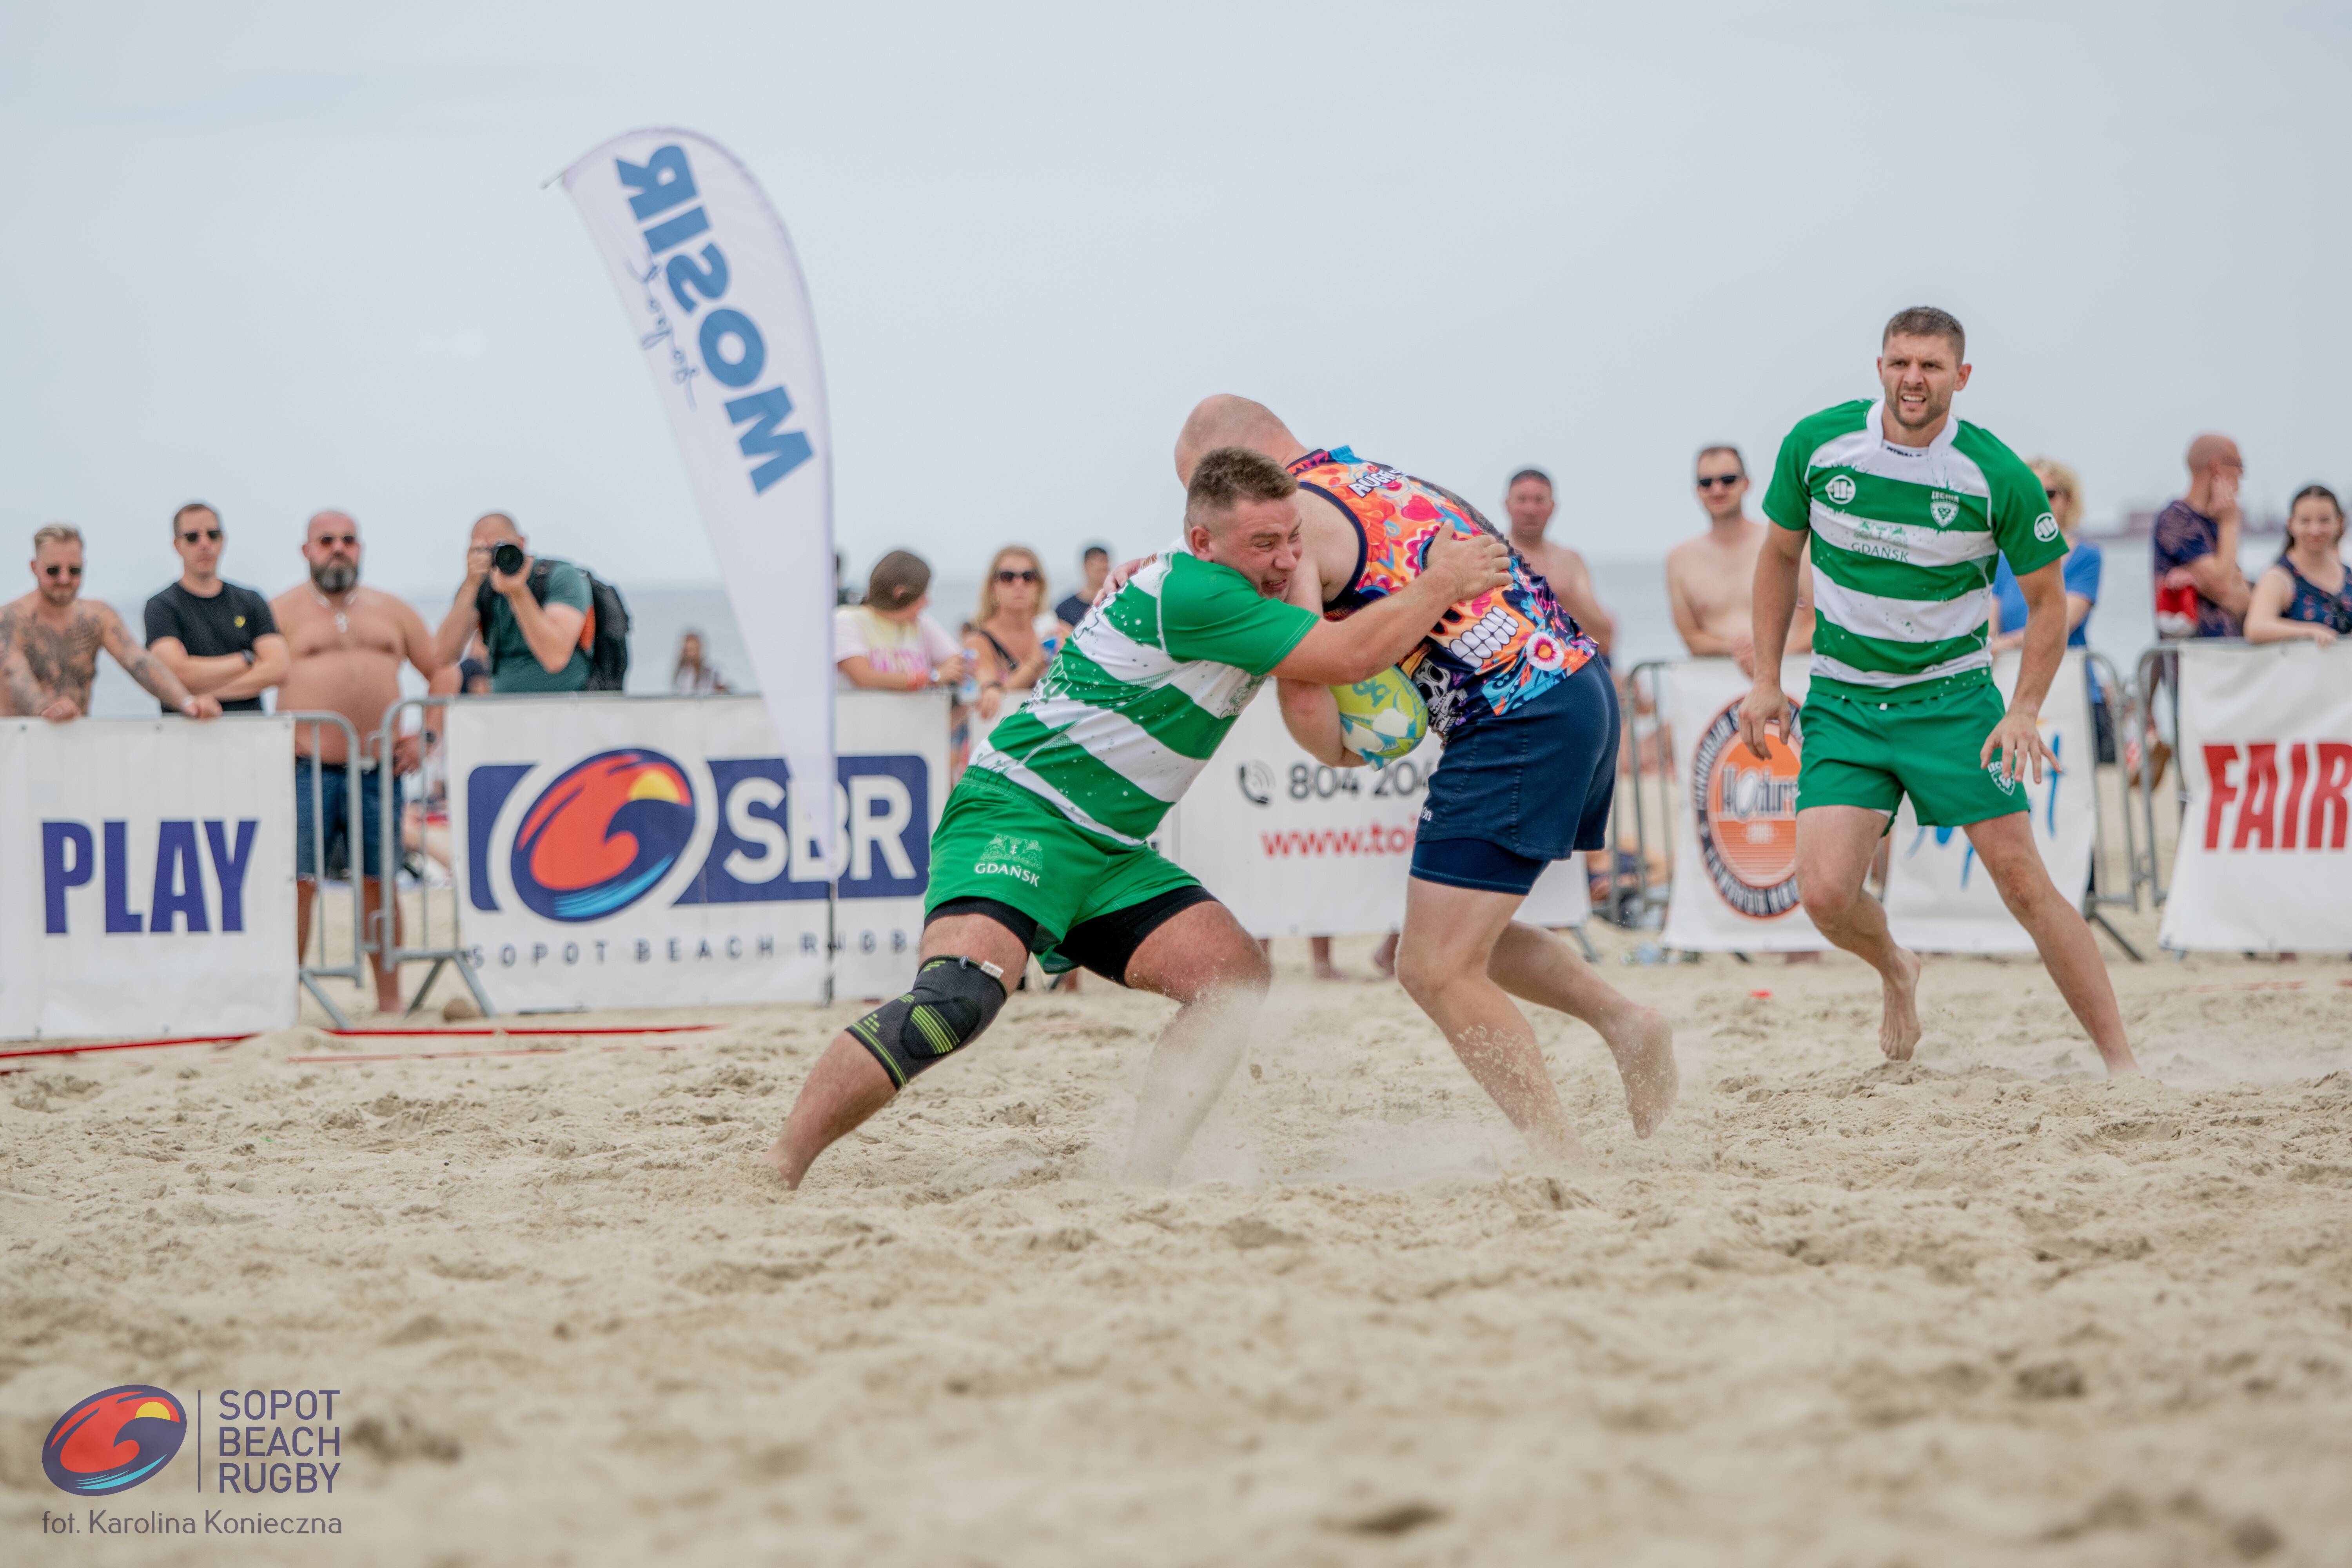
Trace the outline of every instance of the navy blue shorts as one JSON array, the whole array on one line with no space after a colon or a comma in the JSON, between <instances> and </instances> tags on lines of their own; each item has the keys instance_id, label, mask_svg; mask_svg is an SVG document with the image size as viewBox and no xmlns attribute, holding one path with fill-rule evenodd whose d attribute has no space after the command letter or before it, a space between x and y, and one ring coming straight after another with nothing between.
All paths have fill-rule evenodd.
<instances>
[{"instance_id":1,"label":"navy blue shorts","mask_svg":"<svg viewBox=\"0 0 2352 1568\"><path fill-rule=\"evenodd\" d=\"M1606 847L1606 826L1616 775L1620 730L1619 704L1605 665L1595 659L1526 704L1476 721L1451 740L1432 778L1419 824L1411 875L1435 883L1526 895L1546 865L1576 852Z\"/></svg>"},{"instance_id":2,"label":"navy blue shorts","mask_svg":"<svg viewBox=\"0 0 2352 1568\"><path fill-rule=\"evenodd\" d=\"M319 770L320 805L324 814L323 845L331 870L356 858L365 879L382 879L384 786L381 769L363 772L360 777L363 840L359 856L352 856L349 837L353 826L346 769L340 763L329 763ZM296 757L296 856L298 879L313 880L318 875L313 842L312 761L308 756ZM396 776L390 790L394 832L399 833L403 790Z\"/></svg>"}]
</instances>

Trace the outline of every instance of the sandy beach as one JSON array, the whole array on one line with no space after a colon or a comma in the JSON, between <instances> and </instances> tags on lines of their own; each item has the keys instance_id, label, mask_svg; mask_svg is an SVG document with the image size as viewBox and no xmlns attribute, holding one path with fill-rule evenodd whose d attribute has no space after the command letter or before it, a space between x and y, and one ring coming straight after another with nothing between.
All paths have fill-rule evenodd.
<instances>
[{"instance_id":1,"label":"sandy beach","mask_svg":"<svg viewBox=\"0 0 2352 1568\"><path fill-rule=\"evenodd\" d=\"M877 1563L2343 1563L2352 1549L2352 1088L2344 1021L2352 963L2167 960L2114 969L2148 1081L2110 1084L2031 961L1930 960L1918 1061L1877 1059L1874 982L1853 961L1622 966L1630 938L1596 927L1612 977L1675 1021L1685 1094L1666 1129L1637 1143L1598 1044L1558 1016L1538 1029L1596 1163L1571 1180L1526 1173L1517 1139L1393 984L1316 984L1289 942L1264 1027L1172 1190L1114 1182L1143 1051L1167 1005L1093 984L1078 997L1018 994L985 1043L931 1074L786 1194L758 1163L814 1052L859 1006L659 1016L716 1029L642 1040L401 1041L371 1051L543 1045L534 1054L329 1063L351 1045L303 1028L231 1046L18 1061L0 1084L0 1536L14 1562ZM277 1510L339 1518L335 1541L42 1538L41 1436L77 1397L134 1380L172 1388L339 1388L343 1463L333 1493ZM125 1510L239 1506L191 1489L192 1447Z\"/></svg>"}]
</instances>

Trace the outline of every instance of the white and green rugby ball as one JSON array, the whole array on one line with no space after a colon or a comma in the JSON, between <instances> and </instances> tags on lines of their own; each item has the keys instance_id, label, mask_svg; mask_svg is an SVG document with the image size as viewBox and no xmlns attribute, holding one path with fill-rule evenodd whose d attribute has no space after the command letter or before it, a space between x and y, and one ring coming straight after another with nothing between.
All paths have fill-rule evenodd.
<instances>
[{"instance_id":1,"label":"white and green rugby ball","mask_svg":"<svg viewBox=\"0 0 2352 1568\"><path fill-rule=\"evenodd\" d=\"M1414 684L1401 669L1392 667L1362 682L1330 688L1339 710L1343 745L1368 760L1382 763L1401 759L1413 751L1428 732L1428 715L1425 702Z\"/></svg>"}]
</instances>

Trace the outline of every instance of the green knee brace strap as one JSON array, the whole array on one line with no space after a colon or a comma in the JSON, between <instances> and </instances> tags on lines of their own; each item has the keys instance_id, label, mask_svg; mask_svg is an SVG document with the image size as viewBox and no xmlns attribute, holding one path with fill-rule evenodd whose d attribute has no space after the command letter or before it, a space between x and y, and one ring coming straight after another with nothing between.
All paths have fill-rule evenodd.
<instances>
[{"instance_id":1,"label":"green knee brace strap","mask_svg":"<svg viewBox=\"0 0 2352 1568\"><path fill-rule=\"evenodd\" d=\"M991 1025L1007 997L1001 971L993 964L961 957L936 957L923 963L912 988L850 1026L850 1032L889 1073L897 1088L975 1038Z\"/></svg>"}]
</instances>

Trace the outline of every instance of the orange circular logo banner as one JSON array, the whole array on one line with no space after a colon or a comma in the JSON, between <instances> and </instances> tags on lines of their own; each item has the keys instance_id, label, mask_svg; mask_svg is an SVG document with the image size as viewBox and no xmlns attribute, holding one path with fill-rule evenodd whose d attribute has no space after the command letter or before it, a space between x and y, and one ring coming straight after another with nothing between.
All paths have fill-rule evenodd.
<instances>
[{"instance_id":1,"label":"orange circular logo banner","mask_svg":"<svg viewBox=\"0 0 2352 1568\"><path fill-rule=\"evenodd\" d=\"M1792 703L1786 739L1767 738L1767 755L1759 758L1740 740L1737 700L1717 714L1696 746L1690 786L1696 808L1696 835L1709 879L1726 903L1743 916L1766 921L1786 913L1797 905L1795 821L1802 731L1797 705Z\"/></svg>"}]
</instances>

